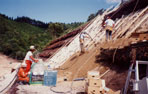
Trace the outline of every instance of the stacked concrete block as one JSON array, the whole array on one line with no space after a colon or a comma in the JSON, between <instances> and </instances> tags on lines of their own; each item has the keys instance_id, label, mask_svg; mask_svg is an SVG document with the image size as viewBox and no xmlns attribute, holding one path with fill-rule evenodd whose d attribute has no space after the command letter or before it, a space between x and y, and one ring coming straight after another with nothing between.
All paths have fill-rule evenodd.
<instances>
[{"instance_id":1,"label":"stacked concrete block","mask_svg":"<svg viewBox=\"0 0 148 94\"><path fill-rule=\"evenodd\" d=\"M100 79L100 73L97 71L89 71L87 75L88 80L87 93L90 94L118 94L116 93L110 89L105 86L105 81L106 80Z\"/></svg>"},{"instance_id":2,"label":"stacked concrete block","mask_svg":"<svg viewBox=\"0 0 148 94\"><path fill-rule=\"evenodd\" d=\"M97 71L89 71L87 76L88 80L88 89L87 87L88 91L87 89L88 94L104 94L103 91L104 93L103 89L104 84L103 86L103 84L104 80L103 82L101 78L100 80L100 73Z\"/></svg>"}]
</instances>

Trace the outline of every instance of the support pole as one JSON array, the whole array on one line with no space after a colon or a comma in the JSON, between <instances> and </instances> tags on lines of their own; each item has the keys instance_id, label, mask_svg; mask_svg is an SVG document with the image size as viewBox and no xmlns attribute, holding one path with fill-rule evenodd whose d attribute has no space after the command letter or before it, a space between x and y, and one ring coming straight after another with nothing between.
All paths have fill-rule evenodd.
<instances>
[{"instance_id":1,"label":"support pole","mask_svg":"<svg viewBox=\"0 0 148 94\"><path fill-rule=\"evenodd\" d=\"M139 83L139 70L138 61L136 61L135 72L135 81L133 85L133 90L134 92L138 92L139 90L138 81Z\"/></svg>"}]
</instances>

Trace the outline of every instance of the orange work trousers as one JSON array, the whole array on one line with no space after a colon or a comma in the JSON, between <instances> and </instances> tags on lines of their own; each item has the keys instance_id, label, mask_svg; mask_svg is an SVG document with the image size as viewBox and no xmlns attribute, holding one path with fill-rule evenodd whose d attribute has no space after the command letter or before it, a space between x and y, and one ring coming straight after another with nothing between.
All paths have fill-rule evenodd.
<instances>
[{"instance_id":1,"label":"orange work trousers","mask_svg":"<svg viewBox=\"0 0 148 94\"><path fill-rule=\"evenodd\" d=\"M18 81L24 81L29 82L29 77L23 77L25 78L22 77L17 78L20 80Z\"/></svg>"},{"instance_id":2,"label":"orange work trousers","mask_svg":"<svg viewBox=\"0 0 148 94\"><path fill-rule=\"evenodd\" d=\"M26 73L28 73L30 71L32 63L32 61L28 60L25 61L27 65L26 69Z\"/></svg>"}]
</instances>

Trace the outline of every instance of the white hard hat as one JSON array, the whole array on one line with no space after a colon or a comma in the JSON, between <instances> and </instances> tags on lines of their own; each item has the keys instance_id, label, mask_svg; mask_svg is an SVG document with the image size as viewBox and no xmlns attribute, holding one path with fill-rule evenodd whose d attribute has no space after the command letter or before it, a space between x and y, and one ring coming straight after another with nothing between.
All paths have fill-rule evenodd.
<instances>
[{"instance_id":1,"label":"white hard hat","mask_svg":"<svg viewBox=\"0 0 148 94\"><path fill-rule=\"evenodd\" d=\"M31 51L32 50L36 48L32 45L33 46L30 46Z\"/></svg>"},{"instance_id":2,"label":"white hard hat","mask_svg":"<svg viewBox=\"0 0 148 94\"><path fill-rule=\"evenodd\" d=\"M27 67L27 64L26 63L22 63L21 67L22 66L23 67Z\"/></svg>"}]
</instances>

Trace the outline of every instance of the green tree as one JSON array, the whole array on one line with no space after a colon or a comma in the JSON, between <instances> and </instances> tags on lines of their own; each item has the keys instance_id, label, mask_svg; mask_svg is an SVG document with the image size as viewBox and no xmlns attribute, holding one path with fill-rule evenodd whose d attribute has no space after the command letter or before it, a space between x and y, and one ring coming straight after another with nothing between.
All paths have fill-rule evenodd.
<instances>
[{"instance_id":1,"label":"green tree","mask_svg":"<svg viewBox=\"0 0 148 94\"><path fill-rule=\"evenodd\" d=\"M64 30L61 24L59 23L52 23L50 24L49 25L48 30L52 35L54 39L60 36L61 36L64 31Z\"/></svg>"},{"instance_id":2,"label":"green tree","mask_svg":"<svg viewBox=\"0 0 148 94\"><path fill-rule=\"evenodd\" d=\"M89 21L96 17L95 14L90 14L90 15L87 20L88 21Z\"/></svg>"}]
</instances>

